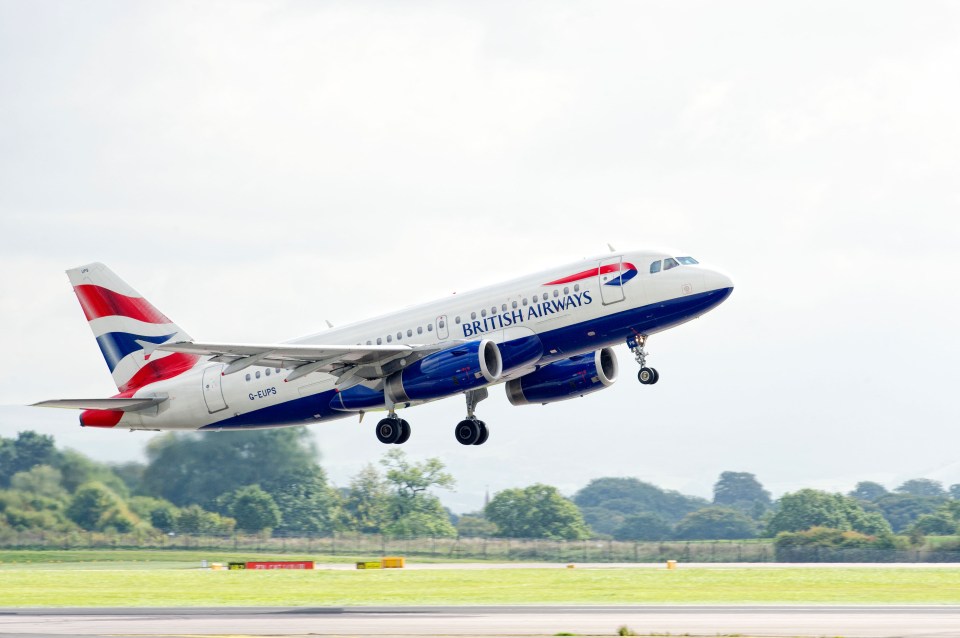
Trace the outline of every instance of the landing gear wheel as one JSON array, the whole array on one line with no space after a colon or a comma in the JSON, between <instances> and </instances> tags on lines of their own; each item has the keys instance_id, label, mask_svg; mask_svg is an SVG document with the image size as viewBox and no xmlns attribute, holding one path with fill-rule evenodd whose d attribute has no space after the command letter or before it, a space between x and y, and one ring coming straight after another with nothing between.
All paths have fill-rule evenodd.
<instances>
[{"instance_id":1,"label":"landing gear wheel","mask_svg":"<svg viewBox=\"0 0 960 638\"><path fill-rule=\"evenodd\" d=\"M481 432L480 436L477 440L473 445L480 445L484 444L487 440L489 435L489 431L484 421L479 421L478 423L480 427Z\"/></svg>"},{"instance_id":2,"label":"landing gear wheel","mask_svg":"<svg viewBox=\"0 0 960 638\"><path fill-rule=\"evenodd\" d=\"M656 384L659 380L660 376L658 371L654 368L650 369L653 370L654 376L654 378L651 384Z\"/></svg>"},{"instance_id":3,"label":"landing gear wheel","mask_svg":"<svg viewBox=\"0 0 960 638\"><path fill-rule=\"evenodd\" d=\"M638 380L641 384L648 385L654 384L658 380L658 376L656 370L652 368L642 367L638 373Z\"/></svg>"},{"instance_id":4,"label":"landing gear wheel","mask_svg":"<svg viewBox=\"0 0 960 638\"><path fill-rule=\"evenodd\" d=\"M393 444L398 442L403 433L401 424L401 420L396 417L388 417L379 421L376 430L376 436L381 443L388 444Z\"/></svg>"},{"instance_id":5,"label":"landing gear wheel","mask_svg":"<svg viewBox=\"0 0 960 638\"><path fill-rule=\"evenodd\" d=\"M473 445L478 443L483 431L480 425L480 421L466 419L457 424L455 431L455 436L458 442L464 445Z\"/></svg>"},{"instance_id":6,"label":"landing gear wheel","mask_svg":"<svg viewBox=\"0 0 960 638\"><path fill-rule=\"evenodd\" d=\"M411 435L411 428L409 423L405 420L401 418L400 423L401 434L395 443L398 444L402 444L406 443L409 439Z\"/></svg>"}]
</instances>

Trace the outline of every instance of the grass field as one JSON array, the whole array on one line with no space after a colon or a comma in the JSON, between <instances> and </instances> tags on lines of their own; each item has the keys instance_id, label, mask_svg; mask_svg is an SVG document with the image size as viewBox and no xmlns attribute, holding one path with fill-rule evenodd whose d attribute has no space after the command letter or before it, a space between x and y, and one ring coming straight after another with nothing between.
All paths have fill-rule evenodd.
<instances>
[{"instance_id":1,"label":"grass field","mask_svg":"<svg viewBox=\"0 0 960 638\"><path fill-rule=\"evenodd\" d=\"M681 566L673 572L662 568L548 569L382 570L253 571L214 571L198 569L200 556L214 562L240 558L207 552L83 551L0 552L0 606L152 606L273 605L294 606L492 604L653 604L766 603L875 604L911 603L960 604L960 568L893 568L881 567L823 568L697 568ZM311 558L329 563L328 557L286 555L282 559ZM255 559L268 560L270 555L256 555Z\"/></svg>"}]
</instances>

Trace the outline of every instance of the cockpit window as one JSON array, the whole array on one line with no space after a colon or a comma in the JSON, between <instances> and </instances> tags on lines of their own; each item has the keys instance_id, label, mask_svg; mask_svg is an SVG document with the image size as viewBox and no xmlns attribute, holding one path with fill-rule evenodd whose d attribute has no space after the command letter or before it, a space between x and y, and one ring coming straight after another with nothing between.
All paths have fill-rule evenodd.
<instances>
[{"instance_id":1,"label":"cockpit window","mask_svg":"<svg viewBox=\"0 0 960 638\"><path fill-rule=\"evenodd\" d=\"M656 261L651 263L650 268L650 273L652 274L660 272L661 268L661 261Z\"/></svg>"},{"instance_id":2,"label":"cockpit window","mask_svg":"<svg viewBox=\"0 0 960 638\"><path fill-rule=\"evenodd\" d=\"M664 269L665 271L679 266L678 261L672 258L668 258L664 260Z\"/></svg>"},{"instance_id":3,"label":"cockpit window","mask_svg":"<svg viewBox=\"0 0 960 638\"><path fill-rule=\"evenodd\" d=\"M685 257L678 257L677 259L681 265L695 265L699 263L698 261L691 257L687 256Z\"/></svg>"}]
</instances>

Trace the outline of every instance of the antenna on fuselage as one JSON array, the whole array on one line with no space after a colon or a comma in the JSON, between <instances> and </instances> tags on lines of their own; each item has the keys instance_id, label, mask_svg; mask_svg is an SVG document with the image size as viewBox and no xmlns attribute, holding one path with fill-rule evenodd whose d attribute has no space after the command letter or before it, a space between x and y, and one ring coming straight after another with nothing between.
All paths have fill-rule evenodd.
<instances>
[{"instance_id":1,"label":"antenna on fuselage","mask_svg":"<svg viewBox=\"0 0 960 638\"><path fill-rule=\"evenodd\" d=\"M607 245L611 253L612 253L616 252L615 248L609 243L607 243Z\"/></svg>"}]
</instances>

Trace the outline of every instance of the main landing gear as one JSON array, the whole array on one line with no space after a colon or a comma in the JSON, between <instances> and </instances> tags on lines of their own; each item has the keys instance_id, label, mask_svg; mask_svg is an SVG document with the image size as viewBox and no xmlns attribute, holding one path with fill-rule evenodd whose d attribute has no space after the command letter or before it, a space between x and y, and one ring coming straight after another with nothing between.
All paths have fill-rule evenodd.
<instances>
[{"instance_id":1,"label":"main landing gear","mask_svg":"<svg viewBox=\"0 0 960 638\"><path fill-rule=\"evenodd\" d=\"M463 445L481 445L487 441L489 434L486 424L475 416L476 404L490 396L486 388L466 392L467 417L456 425L455 432L455 439Z\"/></svg>"},{"instance_id":2,"label":"main landing gear","mask_svg":"<svg viewBox=\"0 0 960 638\"><path fill-rule=\"evenodd\" d=\"M379 421L376 428L376 435L379 441L385 444L403 444L410 438L411 432L411 427L407 421L398 417L395 413L391 413L389 416Z\"/></svg>"},{"instance_id":3,"label":"main landing gear","mask_svg":"<svg viewBox=\"0 0 960 638\"><path fill-rule=\"evenodd\" d=\"M647 339L646 335L639 335L628 338L627 344L641 368L638 373L638 381L644 385L652 385L657 383L660 377L658 371L654 368L646 366L646 360L648 353L645 348L645 344Z\"/></svg>"}]
</instances>

